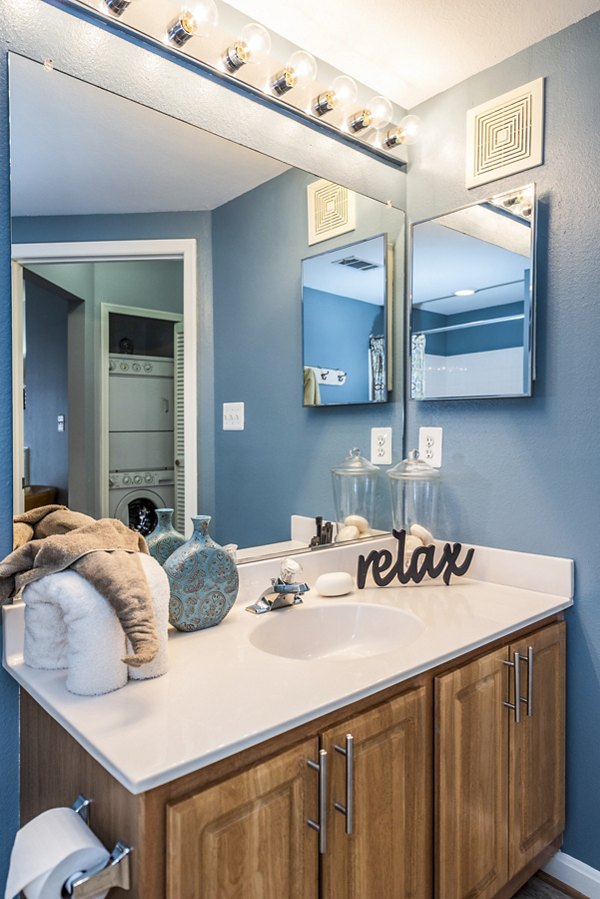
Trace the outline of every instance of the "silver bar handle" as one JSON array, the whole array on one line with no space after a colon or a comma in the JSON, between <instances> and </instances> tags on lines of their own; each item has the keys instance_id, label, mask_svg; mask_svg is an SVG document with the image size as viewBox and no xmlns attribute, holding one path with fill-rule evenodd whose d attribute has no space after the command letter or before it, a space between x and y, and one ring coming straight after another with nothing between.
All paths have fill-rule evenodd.
<instances>
[{"instance_id":1,"label":"silver bar handle","mask_svg":"<svg viewBox=\"0 0 600 899\"><path fill-rule=\"evenodd\" d=\"M508 708L514 710L515 714L515 723L520 725L521 719L521 712L520 708L521 702L521 675L520 671L521 655L516 650L513 654L513 661L503 660L503 662L506 666L514 668L514 703L504 701L503 705Z\"/></svg>"},{"instance_id":2,"label":"silver bar handle","mask_svg":"<svg viewBox=\"0 0 600 899\"><path fill-rule=\"evenodd\" d=\"M319 752L319 763L310 760L306 761L309 767L317 771L319 776L318 789L318 803L319 821L317 822L308 818L306 823L319 834L319 853L323 855L326 851L327 829L327 751L322 748Z\"/></svg>"},{"instance_id":3,"label":"silver bar handle","mask_svg":"<svg viewBox=\"0 0 600 899\"><path fill-rule=\"evenodd\" d=\"M533 712L533 675L534 671L533 656L533 647L529 645L527 652L527 656L521 656L519 660L527 665L527 693L526 697L521 697L521 702L526 703L527 716L532 716Z\"/></svg>"},{"instance_id":4,"label":"silver bar handle","mask_svg":"<svg viewBox=\"0 0 600 899\"><path fill-rule=\"evenodd\" d=\"M335 750L339 753L345 756L346 786L346 802L345 806L334 800L334 806L336 810L345 815L346 819L345 833L350 836L353 832L353 806L354 784L353 761L353 738L352 734L347 734L345 738L345 748L335 743Z\"/></svg>"}]
</instances>

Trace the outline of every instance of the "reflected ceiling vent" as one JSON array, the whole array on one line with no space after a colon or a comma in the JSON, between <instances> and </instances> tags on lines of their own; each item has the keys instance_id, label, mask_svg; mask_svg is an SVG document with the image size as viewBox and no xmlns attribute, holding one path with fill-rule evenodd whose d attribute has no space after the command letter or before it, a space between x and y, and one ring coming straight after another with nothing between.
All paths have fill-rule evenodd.
<instances>
[{"instance_id":1,"label":"reflected ceiling vent","mask_svg":"<svg viewBox=\"0 0 600 899\"><path fill-rule=\"evenodd\" d=\"M362 271L367 271L381 267L378 263L373 263L373 262L361 259L355 256L349 256L342 259L334 260L332 264L336 264Z\"/></svg>"},{"instance_id":2,"label":"reflected ceiling vent","mask_svg":"<svg viewBox=\"0 0 600 899\"><path fill-rule=\"evenodd\" d=\"M308 217L308 244L311 245L356 229L355 193L342 186L323 179L319 180L307 185Z\"/></svg>"},{"instance_id":3,"label":"reflected ceiling vent","mask_svg":"<svg viewBox=\"0 0 600 899\"><path fill-rule=\"evenodd\" d=\"M467 141L466 186L470 188L543 164L543 113L544 79L540 78L467 112Z\"/></svg>"}]
</instances>

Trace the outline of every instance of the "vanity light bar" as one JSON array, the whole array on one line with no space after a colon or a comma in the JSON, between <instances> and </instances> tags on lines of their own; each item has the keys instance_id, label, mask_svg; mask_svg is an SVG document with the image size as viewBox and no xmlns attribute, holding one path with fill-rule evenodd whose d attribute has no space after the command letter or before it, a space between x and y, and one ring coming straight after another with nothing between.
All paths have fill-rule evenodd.
<instances>
[{"instance_id":1,"label":"vanity light bar","mask_svg":"<svg viewBox=\"0 0 600 899\"><path fill-rule=\"evenodd\" d=\"M375 140L380 139L380 144L370 143L372 127L347 129L346 121L341 127L328 121L323 116L334 107L323 103L314 103L310 113L288 102L286 95L291 88L284 87L281 79L283 72L277 74L265 90L236 77L237 72L245 63L244 53L237 53L238 41L225 48L222 59L222 67L218 67L187 53L185 46L193 34L184 27L174 28L177 22L165 23L165 33L158 36L145 32L123 20L131 0L100 0L102 8L98 9L98 0L61 0L61 5L76 10L92 22L118 33L123 32L136 35L143 43L175 58L185 58L186 66L193 68L265 105L274 107L284 114L365 154L403 171L407 169L407 161L392 151L404 141L393 142L381 139L375 130ZM363 130L368 133L365 140L355 136ZM346 76L338 76L338 80L345 79L352 81ZM330 91L318 97L330 97Z\"/></svg>"}]
</instances>

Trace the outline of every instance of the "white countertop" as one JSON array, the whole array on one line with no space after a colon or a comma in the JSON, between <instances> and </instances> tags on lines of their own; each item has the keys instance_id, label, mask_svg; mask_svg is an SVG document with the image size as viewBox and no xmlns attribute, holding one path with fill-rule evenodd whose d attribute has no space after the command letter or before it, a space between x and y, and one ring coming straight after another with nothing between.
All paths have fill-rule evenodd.
<instances>
[{"instance_id":1,"label":"white countertop","mask_svg":"<svg viewBox=\"0 0 600 899\"><path fill-rule=\"evenodd\" d=\"M130 792L137 794L208 765L333 710L370 695L569 607L573 599L573 563L569 560L477 548L472 571L478 579L454 579L450 587L439 584L363 590L341 598L321 598L313 590L305 595L304 603L292 609L256 616L245 612L245 606L259 597L253 586L258 579L266 587L274 561L241 566L241 591L235 607L219 626L194 633L169 633L169 674L155 680L131 681L122 689L99 697L79 697L65 690L65 671L40 671L23 665L23 605L4 606L4 666L30 695ZM422 632L408 645L379 655L350 659L289 659L261 651L250 642L251 633L281 614L292 631L307 608L350 602L395 606L416 615L424 624ZM310 584L317 568L352 570L346 559L358 550L345 548L335 557L329 552L299 556Z\"/></svg>"}]
</instances>

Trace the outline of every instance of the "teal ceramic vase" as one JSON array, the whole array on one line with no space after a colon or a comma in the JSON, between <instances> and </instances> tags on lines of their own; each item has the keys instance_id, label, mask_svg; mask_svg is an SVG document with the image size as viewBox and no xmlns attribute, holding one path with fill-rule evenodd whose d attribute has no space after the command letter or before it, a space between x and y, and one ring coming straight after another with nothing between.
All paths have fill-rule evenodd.
<instances>
[{"instance_id":1,"label":"teal ceramic vase","mask_svg":"<svg viewBox=\"0 0 600 899\"><path fill-rule=\"evenodd\" d=\"M146 537L146 541L150 555L154 558L163 566L166 561L172 553L186 542L186 538L175 529L172 522L172 518L174 510L171 508L160 508L156 510L157 519L157 523L153 531Z\"/></svg>"},{"instance_id":2,"label":"teal ceramic vase","mask_svg":"<svg viewBox=\"0 0 600 899\"><path fill-rule=\"evenodd\" d=\"M193 533L190 539L172 553L164 565L170 584L169 620L174 627L182 631L195 631L219 624L232 608L238 592L239 578L235 561L223 548L212 540L208 533L210 516L198 515L192 516Z\"/></svg>"}]
</instances>

